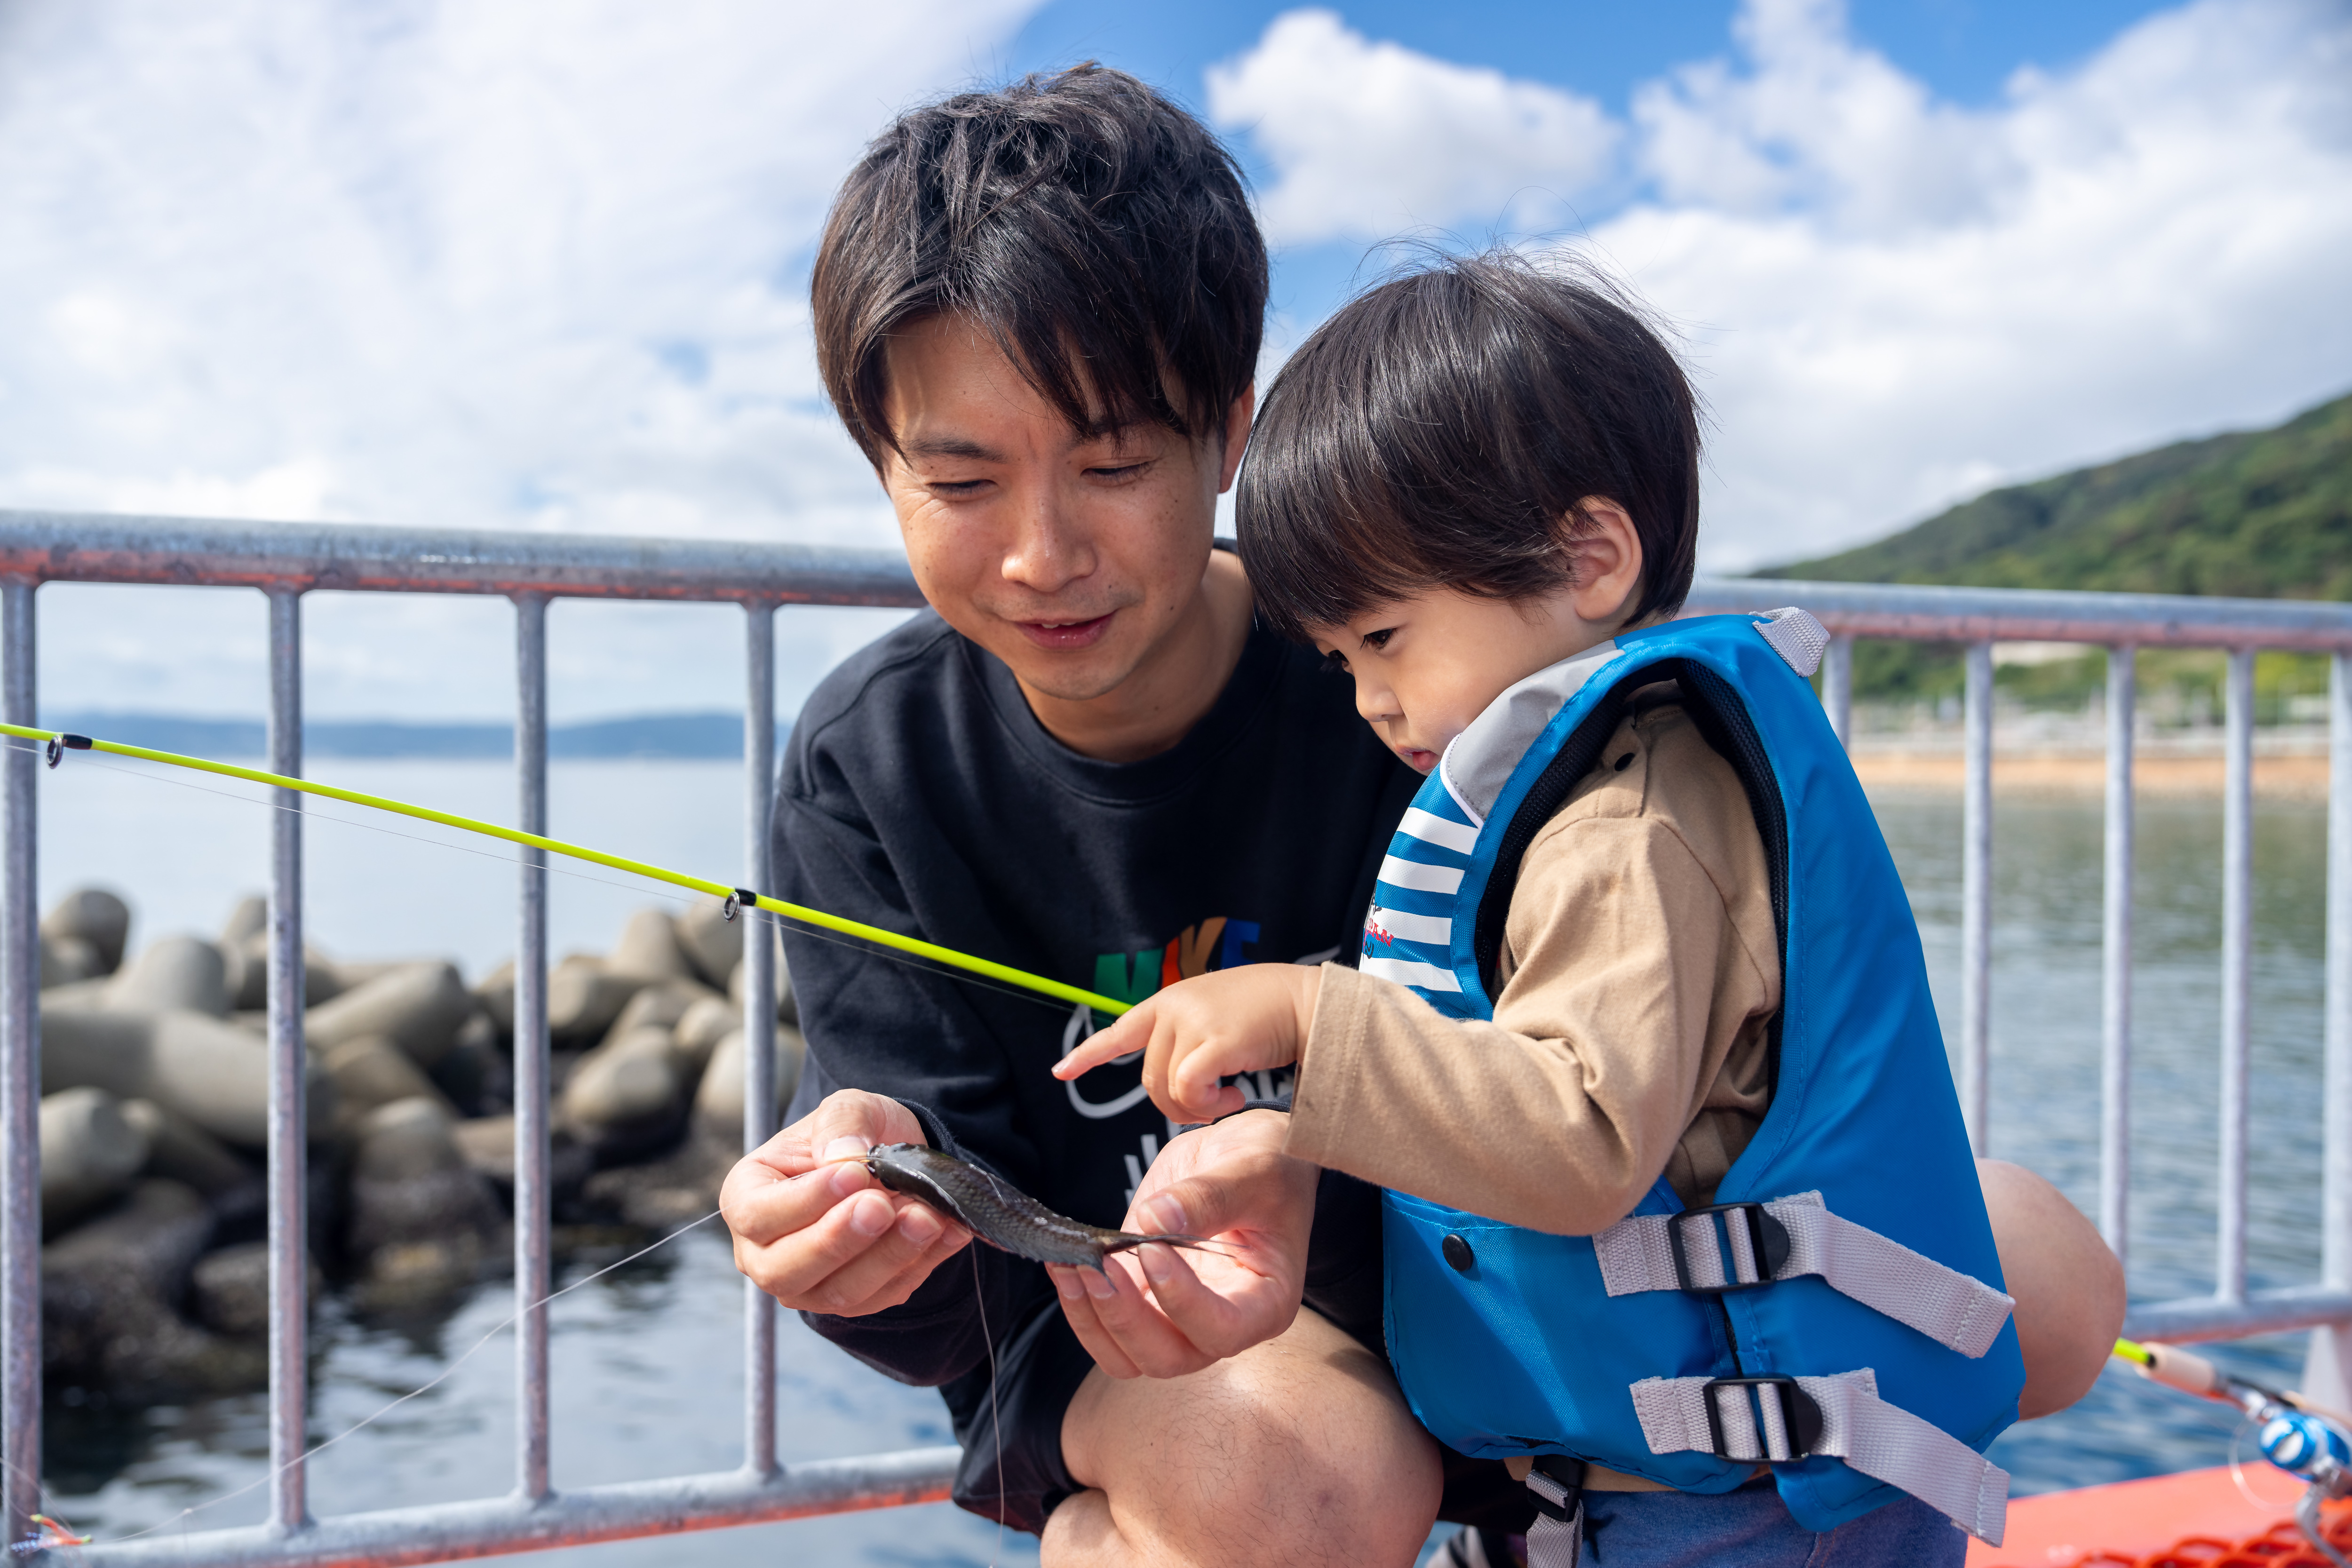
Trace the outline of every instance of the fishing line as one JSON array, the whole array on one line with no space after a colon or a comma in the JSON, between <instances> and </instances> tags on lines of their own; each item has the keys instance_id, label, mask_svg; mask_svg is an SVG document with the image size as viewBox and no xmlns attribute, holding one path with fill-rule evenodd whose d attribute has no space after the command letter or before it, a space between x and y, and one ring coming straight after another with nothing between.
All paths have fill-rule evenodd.
<instances>
[{"instance_id":1,"label":"fishing line","mask_svg":"<svg viewBox=\"0 0 2352 1568\"><path fill-rule=\"evenodd\" d=\"M992 1446L994 1449L997 1489L996 1506L999 1531L989 1568L994 1568L1001 1558L1006 1528L1001 1424L998 1405L998 1361L985 1309L984 1289L976 1244L968 1241L966 1245L971 1254L975 1288L975 1300L989 1359L991 1373L990 1395Z\"/></svg>"},{"instance_id":2,"label":"fishing line","mask_svg":"<svg viewBox=\"0 0 2352 1568\"><path fill-rule=\"evenodd\" d=\"M810 936L934 973L951 968L955 979L1039 1003L1050 996L1118 1016L1132 1005L958 951L737 887L708 880L570 843L381 796L214 761L16 725L0 724L0 735L37 742L53 770L68 751L99 751L366 806L599 865L724 900L730 918L741 910L792 923ZM187 1508L158 1523L105 1542L127 1542L158 1532L256 1489L440 1384L489 1342L541 1307L636 1260L727 1212L723 1205L614 1262L519 1310L497 1324L427 1382L389 1402L362 1420L242 1487ZM992 1430L997 1445L1000 1557L1004 1530L997 1358L982 1300L979 1308L991 1365ZM510 858L322 813L303 813L324 820L516 864ZM296 809L285 804L98 763L90 764L285 811ZM550 865L559 874L620 889L628 886ZM977 1293L981 1279L976 1253L972 1258ZM991 981L1011 982L1018 993ZM47 1492L35 1476L37 1492Z\"/></svg>"},{"instance_id":3,"label":"fishing line","mask_svg":"<svg viewBox=\"0 0 2352 1568\"><path fill-rule=\"evenodd\" d=\"M451 1376L476 1353L524 1318L556 1300L638 1260L730 1211L723 1205L660 1237L653 1242L519 1309L491 1327L428 1381L390 1401L363 1418L239 1488L184 1509L170 1517L135 1531L100 1541L81 1537L72 1544L112 1545L136 1540L171 1528L202 1512L242 1497L371 1426L402 1405L427 1393ZM999 1535L995 1556L1000 1557L1004 1535L1003 1460L997 1391L998 1360L986 1311L976 1235L963 1244L971 1256L976 1302L990 1362L992 1430L996 1447ZM36 1483L46 1500L48 1489L36 1478Z\"/></svg>"},{"instance_id":4,"label":"fishing line","mask_svg":"<svg viewBox=\"0 0 2352 1568\"><path fill-rule=\"evenodd\" d=\"M101 751L343 801L580 859L724 900L730 916L740 908L758 909L1072 1003L1082 1004L1117 1017L1132 1008L1129 1004L991 960L740 887L700 878L583 846L394 799L228 763L75 734L0 723L0 733L42 742L49 764L55 768L68 751Z\"/></svg>"},{"instance_id":5,"label":"fishing line","mask_svg":"<svg viewBox=\"0 0 2352 1568\"><path fill-rule=\"evenodd\" d=\"M485 849L404 832L331 813L261 799L165 775L91 760L84 765L123 776L205 794L262 808L468 855L520 868L530 863ZM1025 991L1014 990L973 974L927 963L921 958L884 949L879 951L817 927L800 925L764 909L751 911L782 927L790 924L807 937L925 973L964 983L1016 1001L1059 1009L1059 1004ZM683 908L692 908L695 901L658 885L626 884L542 861L537 868L572 880L662 900ZM39 752L40 749L9 742L6 749Z\"/></svg>"},{"instance_id":6,"label":"fishing line","mask_svg":"<svg viewBox=\"0 0 2352 1568\"><path fill-rule=\"evenodd\" d=\"M425 1394L450 1377L471 1356L525 1317L557 1300L639 1259L728 1212L724 1205L667 1234L644 1247L559 1289L519 1310L496 1324L428 1381L394 1399L344 1430L323 1440L286 1463L270 1468L247 1485L182 1510L166 1519L135 1531L100 1541L86 1538L76 1544L111 1545L136 1540L174 1526L197 1514L242 1497L372 1425L403 1405ZM36 1479L46 1498L47 1488Z\"/></svg>"},{"instance_id":7,"label":"fishing line","mask_svg":"<svg viewBox=\"0 0 2352 1568\"><path fill-rule=\"evenodd\" d=\"M789 926L805 937L867 957L897 963L918 973L963 984L1018 1002L1047 1007L1060 1014L1060 1003L1025 991L1017 991L975 976L926 964L920 959L863 946L852 939L837 936L817 928L794 925L789 921L762 910L751 913L772 921L781 929Z\"/></svg>"},{"instance_id":8,"label":"fishing line","mask_svg":"<svg viewBox=\"0 0 2352 1568\"><path fill-rule=\"evenodd\" d=\"M2231 1438L2229 1468L2234 1486L2243 1500L2257 1510L2271 1511L2292 1510L2296 1499L2292 1497L2281 1501L2260 1497L2248 1479L2242 1458L2243 1438L2258 1426L2250 1415L2241 1419Z\"/></svg>"},{"instance_id":9,"label":"fishing line","mask_svg":"<svg viewBox=\"0 0 2352 1568\"><path fill-rule=\"evenodd\" d=\"M299 816L306 820L333 824L484 858L519 868L528 864L521 859L457 843L400 831L330 812L286 805L155 773L112 764L93 759L81 765L122 776L205 794L264 809ZM694 901L663 888L618 883L573 869L542 863L539 868L580 881L658 898L689 908ZM6 749L41 753L41 749L10 742Z\"/></svg>"},{"instance_id":10,"label":"fishing line","mask_svg":"<svg viewBox=\"0 0 2352 1568\"><path fill-rule=\"evenodd\" d=\"M80 765L145 782L202 793L246 805L491 860L499 864L520 868L530 864L520 858L459 843L404 832L331 812L287 805L160 773L91 759ZM1013 1000L1059 1009L1059 1003L1031 992L999 984L983 976L929 962L919 956L866 945L818 926L805 924L763 908L750 911L782 927L789 927L810 938L924 973L965 984ZM662 900L684 909L694 907L695 900L659 885L625 884L567 867L541 861L539 869L575 881ZM8 738L5 748L41 754L41 749Z\"/></svg>"},{"instance_id":11,"label":"fishing line","mask_svg":"<svg viewBox=\"0 0 2352 1568\"><path fill-rule=\"evenodd\" d=\"M245 795L148 771L126 767L92 759L79 765L140 780L205 794L268 810L299 816L306 821L335 824L488 859L517 868L527 864L520 858L459 843L402 831L330 812ZM619 889L635 891L689 906L693 901L661 887L641 888L557 866L542 867L555 874ZM40 754L40 748L26 746L12 741L7 748Z\"/></svg>"}]
</instances>

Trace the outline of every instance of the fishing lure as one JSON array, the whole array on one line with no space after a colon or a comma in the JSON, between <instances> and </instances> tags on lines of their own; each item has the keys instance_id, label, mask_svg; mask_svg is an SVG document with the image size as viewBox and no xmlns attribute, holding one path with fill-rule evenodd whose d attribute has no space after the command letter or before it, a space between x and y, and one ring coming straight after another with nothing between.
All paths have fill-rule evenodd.
<instances>
[{"instance_id":1,"label":"fishing lure","mask_svg":"<svg viewBox=\"0 0 2352 1568\"><path fill-rule=\"evenodd\" d=\"M1036 1262L1100 1269L1106 1256L1151 1242L1223 1254L1223 1250L1207 1238L1190 1235L1141 1235L1089 1225L1059 1214L984 1170L925 1144L883 1144L854 1159L889 1189L915 1198L1000 1249Z\"/></svg>"},{"instance_id":2,"label":"fishing lure","mask_svg":"<svg viewBox=\"0 0 2352 1568\"><path fill-rule=\"evenodd\" d=\"M45 1513L32 1513L27 1521L37 1528L24 1539L12 1543L11 1550L20 1555L60 1551L92 1544L93 1536L76 1532L57 1518Z\"/></svg>"}]
</instances>

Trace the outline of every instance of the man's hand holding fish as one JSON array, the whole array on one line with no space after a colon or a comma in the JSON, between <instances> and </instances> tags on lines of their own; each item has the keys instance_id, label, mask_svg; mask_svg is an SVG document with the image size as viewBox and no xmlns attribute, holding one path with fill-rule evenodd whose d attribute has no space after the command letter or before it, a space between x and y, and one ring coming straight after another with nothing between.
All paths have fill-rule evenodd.
<instances>
[{"instance_id":1,"label":"man's hand holding fish","mask_svg":"<svg viewBox=\"0 0 2352 1568\"><path fill-rule=\"evenodd\" d=\"M786 1308L854 1318L899 1305L943 1261L969 1241L969 1233L919 1201L886 1190L853 1156L880 1143L925 1142L918 1119L897 1100L863 1091L843 1090L826 1098L815 1110L783 1130L733 1168L721 1192L739 1268Z\"/></svg>"},{"instance_id":2,"label":"man's hand holding fish","mask_svg":"<svg viewBox=\"0 0 2352 1568\"><path fill-rule=\"evenodd\" d=\"M1299 1308L1318 1179L1318 1168L1281 1153L1285 1118L1272 1111L1252 1111L1186 1133L1171 1142L1148 1171L1124 1224L1129 1231L1211 1237L1219 1250L1189 1253L1157 1243L1104 1258L1102 1269L1049 1267L1071 1327L1107 1376L1181 1377L1276 1337L1289 1328Z\"/></svg>"}]
</instances>

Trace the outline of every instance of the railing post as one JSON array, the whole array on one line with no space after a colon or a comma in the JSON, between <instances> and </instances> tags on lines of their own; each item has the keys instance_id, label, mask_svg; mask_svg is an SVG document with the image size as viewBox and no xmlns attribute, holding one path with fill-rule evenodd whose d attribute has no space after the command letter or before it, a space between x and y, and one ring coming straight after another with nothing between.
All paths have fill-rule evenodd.
<instances>
[{"instance_id":1,"label":"railing post","mask_svg":"<svg viewBox=\"0 0 2352 1568\"><path fill-rule=\"evenodd\" d=\"M747 701L745 732L747 882L756 892L772 889L771 826L775 763L773 602L747 602ZM745 1089L743 1136L746 1152L762 1145L776 1130L776 940L770 924L746 910L743 915L745 980ZM776 1471L775 1377L776 1337L775 1302L748 1277L743 1283L746 1310L746 1465L754 1474L768 1475Z\"/></svg>"},{"instance_id":2,"label":"railing post","mask_svg":"<svg viewBox=\"0 0 2352 1568\"><path fill-rule=\"evenodd\" d=\"M518 1492L528 1501L543 1500L551 1491L549 1322L545 1303L551 1283L551 1226L546 862L543 851L525 847L520 860L512 1057L515 1077L514 1268L518 1322L517 1391ZM547 832L546 595L527 592L514 596L517 639L517 698L515 751L519 829L543 837Z\"/></svg>"},{"instance_id":3,"label":"railing post","mask_svg":"<svg viewBox=\"0 0 2352 1568\"><path fill-rule=\"evenodd\" d=\"M267 1023L270 1057L268 1115L270 1413L272 1524L281 1531L301 1530L310 1522L307 1501L307 1299L309 1255L307 1212L307 1054L304 1037L306 991L302 913L303 796L294 790L276 790L268 916ZM299 778L303 764L302 670L299 590L268 588L270 700L268 736L271 772Z\"/></svg>"},{"instance_id":4,"label":"railing post","mask_svg":"<svg viewBox=\"0 0 2352 1568\"><path fill-rule=\"evenodd\" d=\"M2254 650L2238 647L2229 653L2225 699L2226 748L2220 1050L2221 1065L2215 1294L2220 1300L2241 1301L2245 1296L2252 869L2252 763Z\"/></svg>"},{"instance_id":5,"label":"railing post","mask_svg":"<svg viewBox=\"0 0 2352 1568\"><path fill-rule=\"evenodd\" d=\"M2134 752L2136 735L2136 647L2126 644L2108 649L2102 982L2100 1222L2102 1235L2120 1262L2127 1263L2132 1037L2132 971L2135 828Z\"/></svg>"},{"instance_id":6,"label":"railing post","mask_svg":"<svg viewBox=\"0 0 2352 1568\"><path fill-rule=\"evenodd\" d=\"M1966 656L1965 766L1960 1028L1960 1100L1972 1148L1980 1156L1988 1152L1992 812L1991 791L1993 675L1990 641L1970 644Z\"/></svg>"},{"instance_id":7,"label":"railing post","mask_svg":"<svg viewBox=\"0 0 2352 1568\"><path fill-rule=\"evenodd\" d=\"M1851 752L1853 745L1852 721L1853 694L1852 665L1854 639L1850 634L1832 635L1824 652L1822 701L1832 728L1842 747Z\"/></svg>"},{"instance_id":8,"label":"railing post","mask_svg":"<svg viewBox=\"0 0 2352 1568\"><path fill-rule=\"evenodd\" d=\"M2330 749L2326 887L2323 1166L2323 1284L2336 1290L2352 1290L2352 653L2339 652L2333 657L2329 707ZM2338 1325L2313 1331L2302 1389L2310 1399L2340 1410L2352 1404L2352 1326Z\"/></svg>"},{"instance_id":9,"label":"railing post","mask_svg":"<svg viewBox=\"0 0 2352 1568\"><path fill-rule=\"evenodd\" d=\"M39 1164L39 1045L36 749L31 742L8 742L5 754L5 908L0 908L0 1453L4 1453L6 1542L24 1540L33 1513L41 1511L42 1398ZM27 578L12 578L0 584L0 710L6 722L30 727L37 722L35 584Z\"/></svg>"}]
</instances>

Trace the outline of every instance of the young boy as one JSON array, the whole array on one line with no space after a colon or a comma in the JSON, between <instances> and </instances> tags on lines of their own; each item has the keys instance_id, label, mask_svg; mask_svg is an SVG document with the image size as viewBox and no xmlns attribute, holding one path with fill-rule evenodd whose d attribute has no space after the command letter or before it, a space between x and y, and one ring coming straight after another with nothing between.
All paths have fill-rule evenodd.
<instances>
[{"instance_id":1,"label":"young boy","mask_svg":"<svg viewBox=\"0 0 2352 1568\"><path fill-rule=\"evenodd\" d=\"M1589 1529L1606 1563L1959 1563L1968 1531L1999 1542L2008 1478L1979 1455L2015 1415L2022 1372L1998 1258L1951 1086L1909 910L1866 803L1807 685L1823 635L1802 612L1674 622L1695 558L1698 441L1693 396L1668 349L1606 288L1502 257L1441 264L1386 284L1342 310L1289 362L1258 420L1238 506L1242 546L1261 616L1354 677L1359 711L1426 779L1380 872L1359 968L1251 965L1185 981L1155 995L1056 1067L1064 1079L1139 1048L1150 1097L1176 1121L1202 1121L1240 1107L1231 1075L1297 1065L1288 1152L1384 1187L1389 1349L1416 1415L1456 1450L1510 1462L1541 1500L1529 1560L1574 1563Z\"/></svg>"}]
</instances>

